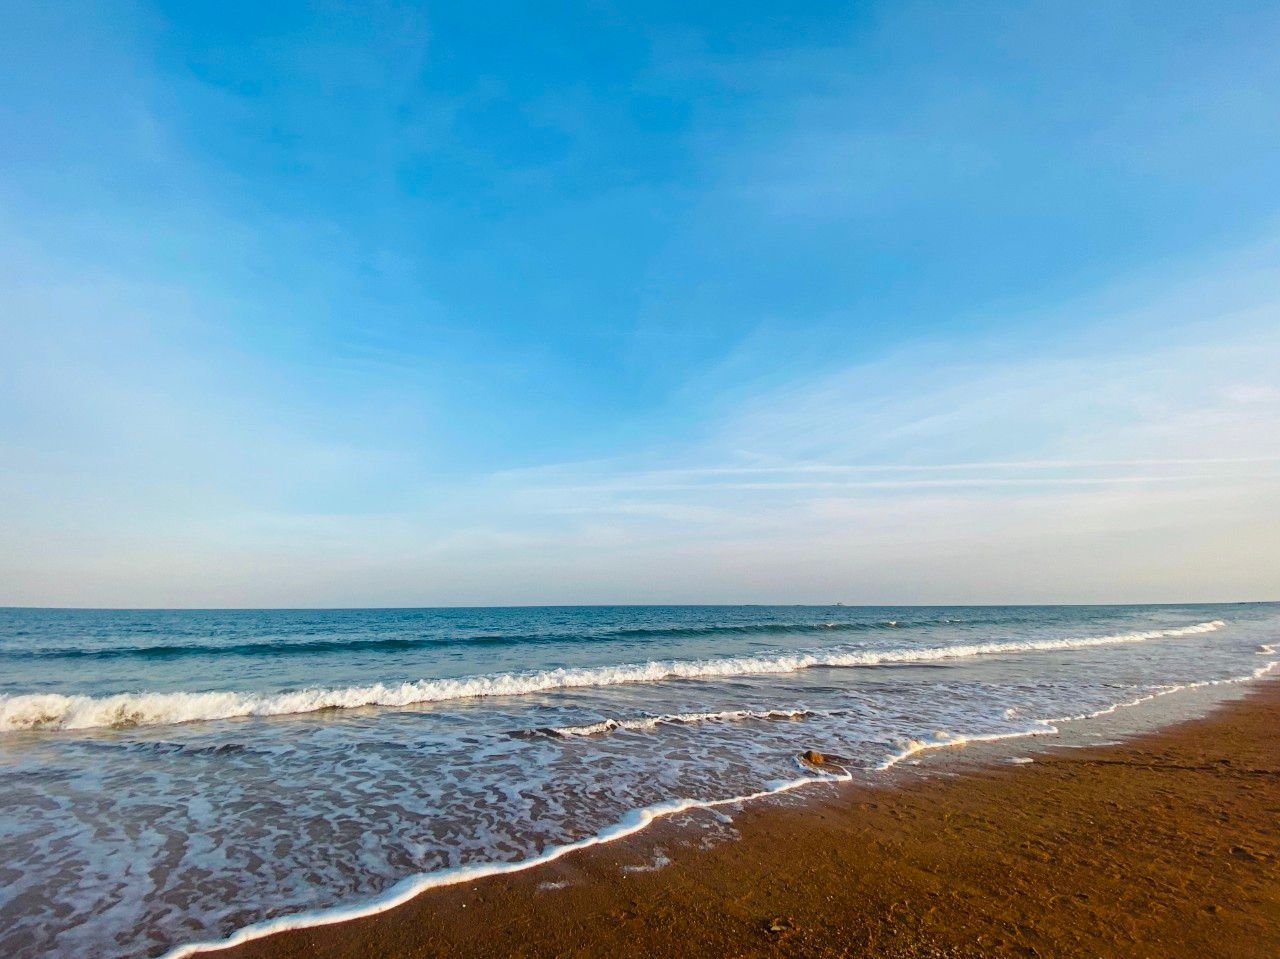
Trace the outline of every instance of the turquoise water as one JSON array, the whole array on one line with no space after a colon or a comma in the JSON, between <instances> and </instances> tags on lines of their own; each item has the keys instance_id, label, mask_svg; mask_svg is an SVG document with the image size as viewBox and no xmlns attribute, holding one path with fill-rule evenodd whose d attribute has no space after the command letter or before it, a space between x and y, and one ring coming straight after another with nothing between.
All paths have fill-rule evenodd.
<instances>
[{"instance_id":1,"label":"turquoise water","mask_svg":"<svg viewBox=\"0 0 1280 959\"><path fill-rule=\"evenodd\" d=\"M110 611L0 610L0 954L8 956L155 956L186 942L220 937L262 919L375 899L408 877L485 862L512 862L607 829L636 809L683 797L703 801L743 795L811 774L794 757L808 747L836 756L849 768L877 769L922 741L1044 730L1043 721L1089 713L1191 683L1246 678L1272 662L1267 648L1280 637L1280 605L1123 607L659 607L305 611Z\"/></svg>"}]
</instances>

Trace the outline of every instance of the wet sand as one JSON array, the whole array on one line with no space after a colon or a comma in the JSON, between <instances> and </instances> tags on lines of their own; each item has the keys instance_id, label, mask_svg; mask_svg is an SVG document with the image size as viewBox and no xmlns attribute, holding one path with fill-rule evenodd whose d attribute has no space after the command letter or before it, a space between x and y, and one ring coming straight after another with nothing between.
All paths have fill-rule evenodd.
<instances>
[{"instance_id":1,"label":"wet sand","mask_svg":"<svg viewBox=\"0 0 1280 959\"><path fill-rule=\"evenodd\" d=\"M620 843L589 849L526 871L432 891L381 915L331 926L287 932L209 955L229 959L613 956L1001 957L1005 956L1280 957L1280 682L1268 682L1211 715L1113 746L1061 750L1035 742L1034 763L967 768L957 775L914 775L894 787L814 787L798 804L748 806L733 816L737 839L708 844L707 820L660 824ZM655 850L673 861L653 871L633 871L637 865L662 863Z\"/></svg>"}]
</instances>

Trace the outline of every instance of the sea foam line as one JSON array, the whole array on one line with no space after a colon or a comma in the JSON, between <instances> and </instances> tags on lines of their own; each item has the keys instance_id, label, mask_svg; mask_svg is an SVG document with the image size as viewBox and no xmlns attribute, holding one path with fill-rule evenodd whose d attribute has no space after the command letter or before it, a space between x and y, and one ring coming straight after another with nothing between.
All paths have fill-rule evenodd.
<instances>
[{"instance_id":1,"label":"sea foam line","mask_svg":"<svg viewBox=\"0 0 1280 959\"><path fill-rule=\"evenodd\" d=\"M1196 681L1164 687L1134 699L1110 705L1088 713L1050 719L1034 720L1033 728L1003 733L965 735L939 731L929 738L905 740L899 753L894 753L875 768L879 771L885 771L919 753L932 750L956 747L969 744L1059 734L1061 724L1091 720L1146 703L1165 696L1193 689L1239 684L1261 679L1280 666L1280 660L1273 660L1255 669L1246 675L1215 680ZM1276 655L1277 644L1261 644L1257 652L1261 655Z\"/></svg>"},{"instance_id":2,"label":"sea foam line","mask_svg":"<svg viewBox=\"0 0 1280 959\"><path fill-rule=\"evenodd\" d=\"M705 722L718 723L738 722L748 720L794 720L819 715L812 710L796 708L788 709L754 710L747 709L713 712L695 712L614 719L610 718L591 724L551 728L547 731L561 737L589 737L619 731L645 731L664 725L696 724Z\"/></svg>"},{"instance_id":3,"label":"sea foam line","mask_svg":"<svg viewBox=\"0 0 1280 959\"><path fill-rule=\"evenodd\" d=\"M180 945L170 950L161 959L182 959L206 951L224 949L285 931L326 926L379 914L403 904L431 889L477 880L494 875L516 873L560 859L573 852L621 839L639 832L658 819L696 809L709 809L752 802L817 783L852 782L852 774L846 771L841 775L827 774L769 783L764 790L745 795L711 800L676 799L634 810L614 825L581 840L547 849L529 859L499 863L481 863L413 875L393 885L382 895L363 902L301 912L251 924L222 939ZM1030 736L1051 735L1059 731L1054 724L1094 718L1191 688L1236 684L1258 680L1280 666L1280 660L1272 660L1244 676L1182 684L1081 716L1037 721L1038 727L1020 732L968 736L939 733L936 740L914 740L875 769L883 772L910 756L928 750ZM1257 653L1275 656L1278 644L1262 644Z\"/></svg>"},{"instance_id":4,"label":"sea foam line","mask_svg":"<svg viewBox=\"0 0 1280 959\"><path fill-rule=\"evenodd\" d=\"M224 939L180 945L167 953L161 959L183 959L199 952L228 948L284 931L330 925L374 915L394 908L431 889L477 880L491 876L518 872L554 861L576 851L611 842L639 832L659 819L689 811L741 804L777 795L813 784L851 781L852 775L846 772L840 775L828 774L771 782L763 790L745 795L711 800L675 799L631 811L616 824L588 837L548 849L533 857L512 862L475 864L413 875L393 885L383 895L361 903L303 912L260 922L242 928Z\"/></svg>"},{"instance_id":5,"label":"sea foam line","mask_svg":"<svg viewBox=\"0 0 1280 959\"><path fill-rule=\"evenodd\" d=\"M372 706L397 707L468 698L523 695L554 690L688 679L786 673L814 667L849 667L924 663L986 655L1079 649L1211 632L1226 625L1221 619L1184 627L1091 637L983 643L913 649L869 650L837 649L685 661L680 660L523 672L508 672L456 678L424 680L396 685L378 684L331 689L310 689L270 694L229 691L114 694L102 697L56 694L12 694L0 696L0 731L29 730L74 730L107 727L124 728L255 716L263 717Z\"/></svg>"}]
</instances>

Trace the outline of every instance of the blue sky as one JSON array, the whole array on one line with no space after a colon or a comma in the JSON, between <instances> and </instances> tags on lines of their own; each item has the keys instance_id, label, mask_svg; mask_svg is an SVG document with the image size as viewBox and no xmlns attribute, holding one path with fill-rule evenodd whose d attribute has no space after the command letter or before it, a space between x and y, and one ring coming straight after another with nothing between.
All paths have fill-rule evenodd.
<instances>
[{"instance_id":1,"label":"blue sky","mask_svg":"<svg viewBox=\"0 0 1280 959\"><path fill-rule=\"evenodd\" d=\"M1280 61L1280 13L1273 4L613 4L15 3L0 38L0 603L100 605L376 605L706 601L983 602L1274 598L1280 577Z\"/></svg>"}]
</instances>

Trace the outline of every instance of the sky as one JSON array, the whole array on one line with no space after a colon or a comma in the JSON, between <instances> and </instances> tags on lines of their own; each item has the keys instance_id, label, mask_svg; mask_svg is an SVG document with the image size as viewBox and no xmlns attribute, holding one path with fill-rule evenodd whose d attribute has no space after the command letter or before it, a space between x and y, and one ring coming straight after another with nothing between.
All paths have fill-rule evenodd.
<instances>
[{"instance_id":1,"label":"sky","mask_svg":"<svg viewBox=\"0 0 1280 959\"><path fill-rule=\"evenodd\" d=\"M0 35L0 606L384 606L609 603L805 603L1185 602L1280 599L1280 64L1280 10L1275 3L445 3L7 2Z\"/></svg>"}]
</instances>

